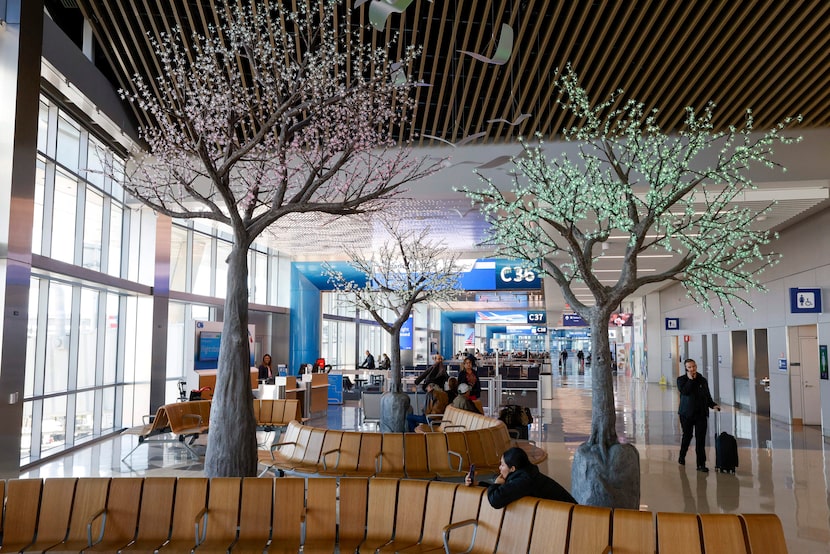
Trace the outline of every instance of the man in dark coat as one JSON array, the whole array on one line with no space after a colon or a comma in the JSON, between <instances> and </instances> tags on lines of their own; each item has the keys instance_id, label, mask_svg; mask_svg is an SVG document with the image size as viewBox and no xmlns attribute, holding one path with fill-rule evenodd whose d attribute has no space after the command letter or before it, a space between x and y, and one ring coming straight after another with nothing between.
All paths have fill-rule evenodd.
<instances>
[{"instance_id":1,"label":"man in dark coat","mask_svg":"<svg viewBox=\"0 0 830 554\"><path fill-rule=\"evenodd\" d=\"M513 447L504 452L501 458L499 468L499 474L492 484L484 482L478 483L487 487L487 498L493 508L500 509L512 502L526 496L573 503L577 503L569 492L557 482L539 471L538 467L531 463L525 451L517 447ZM468 486L473 485L472 478L468 473L464 483Z\"/></svg>"},{"instance_id":2,"label":"man in dark coat","mask_svg":"<svg viewBox=\"0 0 830 554\"><path fill-rule=\"evenodd\" d=\"M375 360L372 354L367 349L365 352L365 358L363 362L359 366L359 368L371 369L375 369Z\"/></svg>"},{"instance_id":3,"label":"man in dark coat","mask_svg":"<svg viewBox=\"0 0 830 554\"><path fill-rule=\"evenodd\" d=\"M439 354L435 354L434 359L435 363L424 371L415 381L415 385L420 385L423 381L422 390L426 390L426 388L429 383L433 383L437 384L439 388L443 389L449 377L448 373L443 363L443 357Z\"/></svg>"},{"instance_id":4,"label":"man in dark coat","mask_svg":"<svg viewBox=\"0 0 830 554\"><path fill-rule=\"evenodd\" d=\"M695 361L688 358L685 362L685 374L677 378L677 386L680 393L680 402L678 411L682 430L682 440L678 461L681 465L685 465L685 457L694 432L696 440L695 446L697 470L703 472L707 472L705 446L709 412L710 408L720 411L720 407L712 400L707 380L697 372L697 365Z\"/></svg>"}]
</instances>

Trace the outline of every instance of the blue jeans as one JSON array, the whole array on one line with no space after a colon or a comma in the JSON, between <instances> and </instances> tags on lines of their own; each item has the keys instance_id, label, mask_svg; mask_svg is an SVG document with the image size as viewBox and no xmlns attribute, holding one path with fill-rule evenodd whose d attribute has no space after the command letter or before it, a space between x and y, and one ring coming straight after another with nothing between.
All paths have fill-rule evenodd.
<instances>
[{"instance_id":1,"label":"blue jeans","mask_svg":"<svg viewBox=\"0 0 830 554\"><path fill-rule=\"evenodd\" d=\"M407 427L409 432L414 432L418 424L423 423L428 423L428 418L424 415L407 414L406 419Z\"/></svg>"}]
</instances>

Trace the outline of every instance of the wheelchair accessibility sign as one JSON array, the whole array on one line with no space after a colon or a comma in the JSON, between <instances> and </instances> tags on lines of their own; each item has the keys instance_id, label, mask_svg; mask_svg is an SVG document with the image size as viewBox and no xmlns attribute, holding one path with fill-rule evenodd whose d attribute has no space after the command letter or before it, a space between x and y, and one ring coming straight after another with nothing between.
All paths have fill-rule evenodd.
<instances>
[{"instance_id":1,"label":"wheelchair accessibility sign","mask_svg":"<svg viewBox=\"0 0 830 554\"><path fill-rule=\"evenodd\" d=\"M821 300L821 288L790 288L790 312L794 314L817 313L822 313Z\"/></svg>"}]
</instances>

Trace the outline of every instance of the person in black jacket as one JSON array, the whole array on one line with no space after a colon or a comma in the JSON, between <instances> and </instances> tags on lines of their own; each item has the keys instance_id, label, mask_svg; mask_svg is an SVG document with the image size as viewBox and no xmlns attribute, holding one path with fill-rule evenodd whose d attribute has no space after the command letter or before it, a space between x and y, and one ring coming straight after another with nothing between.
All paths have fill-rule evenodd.
<instances>
[{"instance_id":1,"label":"person in black jacket","mask_svg":"<svg viewBox=\"0 0 830 554\"><path fill-rule=\"evenodd\" d=\"M449 378L448 373L443 363L443 357L439 354L434 355L434 364L421 373L415 381L415 385L420 385L423 381L422 390L425 391L428 384L433 383L437 384L439 388L444 389L446 383Z\"/></svg>"},{"instance_id":2,"label":"person in black jacket","mask_svg":"<svg viewBox=\"0 0 830 554\"><path fill-rule=\"evenodd\" d=\"M682 430L682 436L680 452L678 459L679 464L685 465L685 456L690 445L693 432L696 439L695 451L696 455L697 471L707 472L705 446L709 412L710 408L720 411L720 407L715 403L711 397L707 380L697 372L697 365L695 361L688 358L685 362L685 374L677 378L677 386L680 393L680 402L678 412Z\"/></svg>"},{"instance_id":3,"label":"person in black jacket","mask_svg":"<svg viewBox=\"0 0 830 554\"><path fill-rule=\"evenodd\" d=\"M487 486L487 498L493 508L498 509L503 508L514 501L527 496L573 503L577 503L570 493L556 481L541 473L537 467L531 463L525 451L516 446L505 451L501 457L498 476L492 484L483 482L478 484ZM469 486L474 485L469 472L465 479L465 484Z\"/></svg>"},{"instance_id":4,"label":"person in black jacket","mask_svg":"<svg viewBox=\"0 0 830 554\"><path fill-rule=\"evenodd\" d=\"M363 362L359 366L359 368L371 369L375 369L375 360L372 354L367 349L365 352L365 358Z\"/></svg>"},{"instance_id":5,"label":"person in black jacket","mask_svg":"<svg viewBox=\"0 0 830 554\"><path fill-rule=\"evenodd\" d=\"M469 356L462 362L462 367L458 375L458 385L466 383L471 387L470 398L472 400L478 399L481 395L481 384L475 366L476 365L474 357Z\"/></svg>"}]
</instances>

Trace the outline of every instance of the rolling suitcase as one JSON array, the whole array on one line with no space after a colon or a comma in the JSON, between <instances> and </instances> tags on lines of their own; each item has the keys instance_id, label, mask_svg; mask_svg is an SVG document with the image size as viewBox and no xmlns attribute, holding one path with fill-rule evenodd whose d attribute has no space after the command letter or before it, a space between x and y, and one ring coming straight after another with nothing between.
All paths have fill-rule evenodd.
<instances>
[{"instance_id":1,"label":"rolling suitcase","mask_svg":"<svg viewBox=\"0 0 830 554\"><path fill-rule=\"evenodd\" d=\"M720 427L719 422L720 414L716 415L715 449L716 461L715 465L716 471L734 474L739 464L737 442L734 436L726 432L718 432Z\"/></svg>"}]
</instances>

